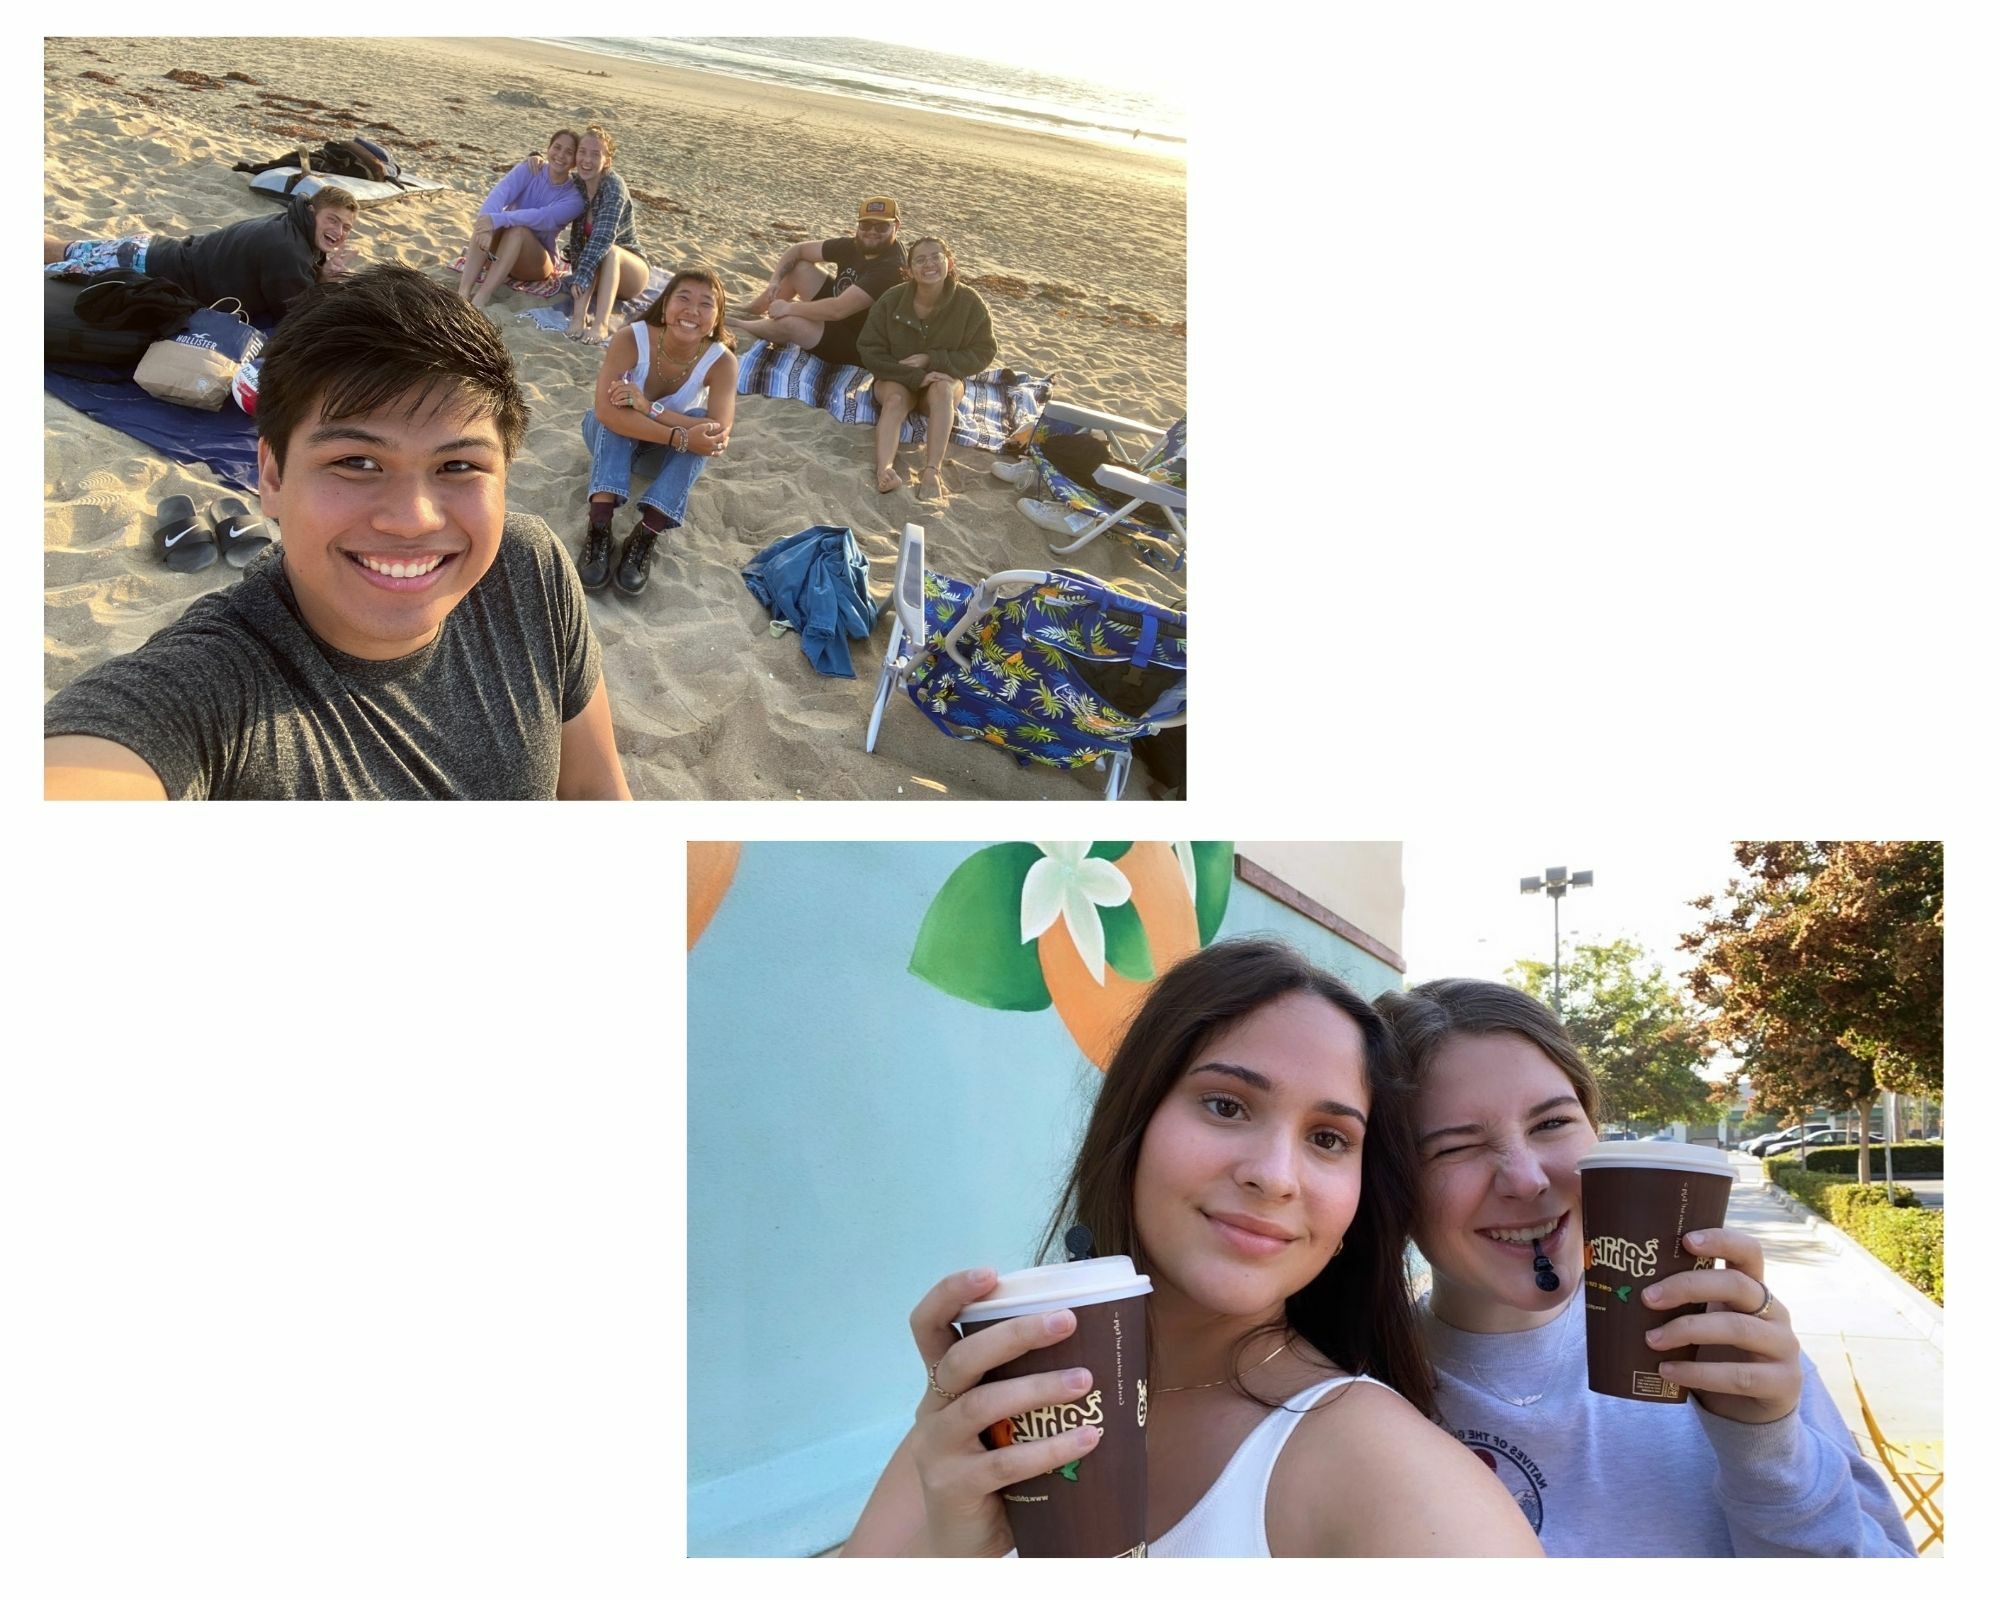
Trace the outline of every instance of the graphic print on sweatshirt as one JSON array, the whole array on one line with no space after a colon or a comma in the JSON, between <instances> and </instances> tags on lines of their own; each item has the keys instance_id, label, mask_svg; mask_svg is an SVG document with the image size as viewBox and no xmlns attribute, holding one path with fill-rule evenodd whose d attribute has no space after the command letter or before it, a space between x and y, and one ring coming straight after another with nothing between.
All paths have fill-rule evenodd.
<instances>
[{"instance_id":1,"label":"graphic print on sweatshirt","mask_svg":"<svg viewBox=\"0 0 2000 1600\"><path fill-rule=\"evenodd\" d=\"M1535 1533L1540 1534L1544 1515L1542 1494L1549 1482L1530 1456L1506 1438L1476 1429L1460 1429L1454 1433L1496 1476L1521 1510Z\"/></svg>"}]
</instances>

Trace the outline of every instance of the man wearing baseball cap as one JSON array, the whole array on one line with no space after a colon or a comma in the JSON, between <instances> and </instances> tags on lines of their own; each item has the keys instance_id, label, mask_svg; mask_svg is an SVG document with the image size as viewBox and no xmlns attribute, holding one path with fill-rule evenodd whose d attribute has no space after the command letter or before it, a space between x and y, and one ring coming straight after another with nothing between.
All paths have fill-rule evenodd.
<instances>
[{"instance_id":1,"label":"man wearing baseball cap","mask_svg":"<svg viewBox=\"0 0 2000 1600\"><path fill-rule=\"evenodd\" d=\"M871 196L860 203L854 236L796 243L785 251L764 290L727 322L742 335L806 349L832 364L859 364L856 339L875 300L903 280L904 252L896 237L899 218L895 199ZM837 275L829 277L817 264L831 264Z\"/></svg>"}]
</instances>

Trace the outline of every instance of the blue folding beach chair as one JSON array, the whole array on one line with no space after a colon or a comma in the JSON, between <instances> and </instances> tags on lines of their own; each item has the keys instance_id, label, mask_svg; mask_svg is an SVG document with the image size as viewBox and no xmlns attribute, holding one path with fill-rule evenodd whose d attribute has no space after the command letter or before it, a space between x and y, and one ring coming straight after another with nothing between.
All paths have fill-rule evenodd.
<instances>
[{"instance_id":1,"label":"blue folding beach chair","mask_svg":"<svg viewBox=\"0 0 2000 1600\"><path fill-rule=\"evenodd\" d=\"M902 531L892 598L895 617L864 745L873 752L885 708L898 687L945 733L1003 747L1020 762L1072 769L1100 765L1107 769L1106 800L1119 799L1128 778L1134 742L1186 721L1186 615L1125 594L1095 577L1072 571L1013 570L995 574L976 585L923 570L924 529L912 523Z\"/></svg>"}]
</instances>

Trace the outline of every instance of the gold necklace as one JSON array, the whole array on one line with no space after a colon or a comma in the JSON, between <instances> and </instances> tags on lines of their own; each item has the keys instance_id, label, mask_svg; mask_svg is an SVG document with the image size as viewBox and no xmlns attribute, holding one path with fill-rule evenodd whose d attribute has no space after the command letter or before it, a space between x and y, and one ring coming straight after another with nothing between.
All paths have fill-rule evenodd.
<instances>
[{"instance_id":1,"label":"gold necklace","mask_svg":"<svg viewBox=\"0 0 2000 1600\"><path fill-rule=\"evenodd\" d=\"M1237 1374L1207 1383L1183 1386L1162 1386L1157 1389L1157 1393L1187 1392L1219 1386L1231 1382L1233 1378L1247 1375L1248 1372L1257 1370L1268 1363L1289 1347L1290 1339L1289 1334L1286 1339L1268 1355L1243 1374Z\"/></svg>"}]
</instances>

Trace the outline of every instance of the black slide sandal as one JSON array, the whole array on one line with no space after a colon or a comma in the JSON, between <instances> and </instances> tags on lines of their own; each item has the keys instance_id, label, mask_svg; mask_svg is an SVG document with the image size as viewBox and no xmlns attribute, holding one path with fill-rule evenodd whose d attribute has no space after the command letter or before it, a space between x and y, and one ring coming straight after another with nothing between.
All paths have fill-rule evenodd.
<instances>
[{"instance_id":1,"label":"black slide sandal","mask_svg":"<svg viewBox=\"0 0 2000 1600\"><path fill-rule=\"evenodd\" d=\"M188 496L178 494L163 498L157 509L153 536L156 548L170 569L184 573L200 572L216 562L217 552L214 536L208 527L197 522L192 501Z\"/></svg>"},{"instance_id":2,"label":"black slide sandal","mask_svg":"<svg viewBox=\"0 0 2000 1600\"><path fill-rule=\"evenodd\" d=\"M226 562L233 568L244 568L274 542L270 528L264 520L252 513L243 499L232 496L223 498L212 507L210 513L214 523L214 539Z\"/></svg>"}]
</instances>

